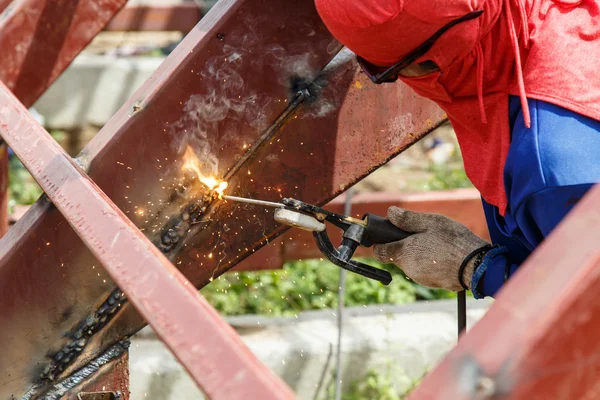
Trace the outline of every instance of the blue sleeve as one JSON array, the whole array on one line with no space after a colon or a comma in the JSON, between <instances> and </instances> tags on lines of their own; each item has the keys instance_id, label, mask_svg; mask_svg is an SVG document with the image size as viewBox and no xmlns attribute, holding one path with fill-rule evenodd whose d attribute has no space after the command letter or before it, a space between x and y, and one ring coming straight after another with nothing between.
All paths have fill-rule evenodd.
<instances>
[{"instance_id":1,"label":"blue sleeve","mask_svg":"<svg viewBox=\"0 0 600 400\"><path fill-rule=\"evenodd\" d=\"M600 181L600 163L596 152L600 147L600 122L552 104L534 99L528 99L531 118L531 127L525 127L519 98L511 96L509 103L509 111L511 130L511 141L504 168L504 182L509 206L502 217L496 208L483 201L486 218L492 243L500 247L495 253L488 253L471 282L476 297L494 296L508 277L510 277L595 183Z\"/></svg>"},{"instance_id":2,"label":"blue sleeve","mask_svg":"<svg viewBox=\"0 0 600 400\"><path fill-rule=\"evenodd\" d=\"M540 243L559 223L592 186L591 184L576 185L543 189L529 196L513 214L521 231L519 236L523 236L528 243ZM486 296L494 296L507 279L517 270L523 258L519 249L509 243L498 243L498 240L494 240L494 235L491 231L492 241L500 247L489 252L484 259L474 275L472 282L473 293L476 298L482 298Z\"/></svg>"}]
</instances>

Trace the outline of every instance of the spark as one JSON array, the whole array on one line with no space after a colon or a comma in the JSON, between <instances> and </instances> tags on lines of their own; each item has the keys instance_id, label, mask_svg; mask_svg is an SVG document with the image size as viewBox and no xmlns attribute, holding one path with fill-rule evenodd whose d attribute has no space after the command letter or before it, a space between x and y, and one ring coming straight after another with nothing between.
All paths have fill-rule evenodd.
<instances>
[{"instance_id":1,"label":"spark","mask_svg":"<svg viewBox=\"0 0 600 400\"><path fill-rule=\"evenodd\" d=\"M198 178L208 189L213 190L221 197L228 184L226 181L219 181L214 177L210 176L206 176L201 172L200 167L201 164L190 146L188 146L184 154L184 162L183 169L186 169L196 173Z\"/></svg>"}]
</instances>

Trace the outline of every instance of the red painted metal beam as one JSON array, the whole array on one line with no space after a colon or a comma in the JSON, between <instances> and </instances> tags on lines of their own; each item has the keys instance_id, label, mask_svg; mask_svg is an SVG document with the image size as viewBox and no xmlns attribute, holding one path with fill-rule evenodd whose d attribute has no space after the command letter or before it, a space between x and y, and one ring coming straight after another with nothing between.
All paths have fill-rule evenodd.
<instances>
[{"instance_id":1,"label":"red painted metal beam","mask_svg":"<svg viewBox=\"0 0 600 400\"><path fill-rule=\"evenodd\" d=\"M112 20L105 28L106 31L179 31L187 34L199 22L202 17L202 10L196 3L182 3L182 4L162 5L129 5L123 8Z\"/></svg>"},{"instance_id":2,"label":"red painted metal beam","mask_svg":"<svg viewBox=\"0 0 600 400\"><path fill-rule=\"evenodd\" d=\"M212 399L232 399L245 397L255 399L292 399L295 395L247 349L237 334L204 299L182 274L137 228L125 215L81 170L28 112L6 86L0 84L0 134L18 156L53 203L127 296L127 300L131 302L157 333L208 396ZM227 365L227 373L214 371L218 365Z\"/></svg>"},{"instance_id":3,"label":"red painted metal beam","mask_svg":"<svg viewBox=\"0 0 600 400\"><path fill-rule=\"evenodd\" d=\"M82 50L124 4L127 0L20 0L10 1L2 0L0 4L0 11L4 11L0 17L0 51L3 55L0 59L0 79L12 89L22 103L27 107L31 106ZM0 147L0 235L4 235L7 229L8 197L8 159L7 148L3 143ZM115 369L114 374L118 375L122 373L122 369ZM5 390L11 391L10 384Z\"/></svg>"},{"instance_id":4,"label":"red painted metal beam","mask_svg":"<svg viewBox=\"0 0 600 400\"><path fill-rule=\"evenodd\" d=\"M600 388L598 381L600 346L600 299L597 294L600 283L600 205L600 186L596 186L580 202L558 227L535 251L501 291L490 310L460 341L458 345L422 383L410 399L490 399L494 398L527 399L597 399Z\"/></svg>"},{"instance_id":5,"label":"red painted metal beam","mask_svg":"<svg viewBox=\"0 0 600 400\"><path fill-rule=\"evenodd\" d=\"M203 19L151 78L115 116L80 155L77 160L109 197L158 245L162 239L163 226L182 212L201 185L194 181L184 189L177 184L183 180L181 157L187 143L192 145L203 161L219 158L220 165L226 169L244 151L243 144L253 142L287 106L292 77L298 75L306 77L321 70L340 48L321 23L311 1L222 0L211 11L213 17ZM10 375L0 375L0 398L20 397L52 367L56 357L89 320L104 319L103 324L85 344L76 357L69 357L64 371L52 376L53 383L67 376L105 352L110 345L135 332L145 325L144 319L127 303L116 309L110 304L115 285L91 253L52 204L43 196L0 242L0 324L8 329L0 330L0 371L10 371ZM167 254L173 259L185 246ZM212 273L206 269L203 274L208 282ZM207 256L211 249L196 248ZM210 139L202 140L202 135L210 135ZM228 371L224 365L217 370Z\"/></svg>"},{"instance_id":6,"label":"red painted metal beam","mask_svg":"<svg viewBox=\"0 0 600 400\"><path fill-rule=\"evenodd\" d=\"M463 224L476 234L489 241L489 236L479 192L474 189L459 189L454 190L437 191L414 193L359 193L354 195L352 205L354 216L360 218L367 213L371 213L386 216L389 207L396 206L422 212L441 213ZM279 269L286 261L324 257L316 247L312 233L300 230L290 230L285 235L256 252L236 266L235 270L248 270ZM340 196L325 206L326 209L337 213L344 213L345 196ZM330 225L328 232L334 244L341 243L340 230ZM355 256L372 256L372 249L358 248Z\"/></svg>"},{"instance_id":7,"label":"red painted metal beam","mask_svg":"<svg viewBox=\"0 0 600 400\"><path fill-rule=\"evenodd\" d=\"M0 65L0 80L11 89L23 104L30 106L49 86L71 62L74 58L105 26L119 9L125 4L126 0L14 0L0 17L0 49L3 55Z\"/></svg>"},{"instance_id":8,"label":"red painted metal beam","mask_svg":"<svg viewBox=\"0 0 600 400\"><path fill-rule=\"evenodd\" d=\"M12 2L12 0L1 0L0 3L0 12L3 12Z\"/></svg>"},{"instance_id":9,"label":"red painted metal beam","mask_svg":"<svg viewBox=\"0 0 600 400\"><path fill-rule=\"evenodd\" d=\"M122 400L130 400L129 363L129 358L128 351L124 353L108 364L99 371L87 381L84 387L79 391L73 392L66 396L63 400L80 400L79 394L83 393L88 394L81 396L81 400L103 400L109 398L97 397L93 397L92 393L103 393L105 392L114 393L115 399Z\"/></svg>"},{"instance_id":10,"label":"red painted metal beam","mask_svg":"<svg viewBox=\"0 0 600 400\"><path fill-rule=\"evenodd\" d=\"M12 89L27 107L31 106L38 98L71 62L74 58L103 27L127 0L100 1L96 0L74 1L57 1L17 0L13 1L0 1L0 11L8 10L0 16L0 51L3 55L0 59L0 79ZM7 218L8 194L8 158L6 146L0 145L0 236L5 234L8 226Z\"/></svg>"},{"instance_id":11,"label":"red painted metal beam","mask_svg":"<svg viewBox=\"0 0 600 400\"><path fill-rule=\"evenodd\" d=\"M9 182L9 177L8 173L9 169L9 161L8 148L4 142L0 146L0 237L4 236L8 229L9 224L8 217Z\"/></svg>"}]
</instances>

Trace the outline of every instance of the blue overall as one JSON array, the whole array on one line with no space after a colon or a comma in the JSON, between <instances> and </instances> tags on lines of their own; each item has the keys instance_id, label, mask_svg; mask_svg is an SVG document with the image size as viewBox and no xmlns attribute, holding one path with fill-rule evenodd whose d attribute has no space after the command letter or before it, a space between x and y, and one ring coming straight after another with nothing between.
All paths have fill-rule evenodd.
<instances>
[{"instance_id":1,"label":"blue overall","mask_svg":"<svg viewBox=\"0 0 600 400\"><path fill-rule=\"evenodd\" d=\"M506 276L514 273L520 265L596 182L600 182L600 159L597 152L600 148L600 122L543 101L528 100L531 116L531 130L524 126L519 99L511 96L510 109L511 142L505 166L504 175L508 206L505 216L500 215L497 208L483 201L484 210L492 242L501 246L488 252L473 277L472 284L474 296L478 298L495 295L504 283Z\"/></svg>"}]
</instances>

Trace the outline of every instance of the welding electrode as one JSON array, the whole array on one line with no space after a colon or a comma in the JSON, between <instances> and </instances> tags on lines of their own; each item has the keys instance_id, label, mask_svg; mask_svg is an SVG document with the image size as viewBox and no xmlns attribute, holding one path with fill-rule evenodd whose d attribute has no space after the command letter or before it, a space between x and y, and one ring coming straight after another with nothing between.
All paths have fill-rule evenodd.
<instances>
[{"instance_id":1,"label":"welding electrode","mask_svg":"<svg viewBox=\"0 0 600 400\"><path fill-rule=\"evenodd\" d=\"M284 205L280 203L265 201L233 196L225 195L221 197L226 200L275 208L277 208L274 214L274 219L279 223L311 232L319 232L325 230L326 226L315 218L301 213L289 210L286 210Z\"/></svg>"},{"instance_id":2,"label":"welding electrode","mask_svg":"<svg viewBox=\"0 0 600 400\"><path fill-rule=\"evenodd\" d=\"M260 205L268 207L277 208L284 208L285 206L284 205L280 203L260 200L255 200L255 199L233 196L227 195L223 195L222 198L229 201L246 203L256 205Z\"/></svg>"}]
</instances>

